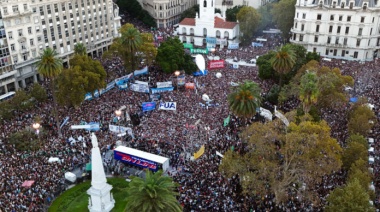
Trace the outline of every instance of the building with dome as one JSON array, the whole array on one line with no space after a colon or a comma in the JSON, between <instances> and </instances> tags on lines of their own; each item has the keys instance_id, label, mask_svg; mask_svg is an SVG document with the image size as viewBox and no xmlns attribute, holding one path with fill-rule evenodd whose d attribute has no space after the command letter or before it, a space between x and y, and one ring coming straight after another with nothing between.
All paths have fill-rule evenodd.
<instances>
[{"instance_id":1,"label":"building with dome","mask_svg":"<svg viewBox=\"0 0 380 212\"><path fill-rule=\"evenodd\" d=\"M213 47L218 46L222 48L230 44L235 43L239 43L239 24L236 22L230 22L226 21L225 14L226 9L224 6L222 9L222 14L215 14L215 4L214 0L200 0L199 11L195 18L185 18L180 22L176 32L182 42L187 43L191 43L197 46L204 46Z\"/></svg>"}]
</instances>

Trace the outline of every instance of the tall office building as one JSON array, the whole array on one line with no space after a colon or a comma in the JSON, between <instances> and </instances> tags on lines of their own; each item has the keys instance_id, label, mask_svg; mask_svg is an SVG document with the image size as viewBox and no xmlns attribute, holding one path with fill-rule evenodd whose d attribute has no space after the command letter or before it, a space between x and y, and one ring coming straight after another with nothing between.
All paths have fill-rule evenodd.
<instances>
[{"instance_id":1,"label":"tall office building","mask_svg":"<svg viewBox=\"0 0 380 212\"><path fill-rule=\"evenodd\" d=\"M37 72L35 64L39 55L45 47L50 47L56 50L65 63L73 53L75 44L79 43L83 43L87 48L88 53L94 56L100 54L107 49L112 42L113 38L118 36L118 28L120 28L120 19L117 5L111 0L0 0L0 95L26 86L36 81L40 77Z\"/></svg>"},{"instance_id":2,"label":"tall office building","mask_svg":"<svg viewBox=\"0 0 380 212\"><path fill-rule=\"evenodd\" d=\"M380 5L378 0L297 0L294 20L294 24L291 30L291 42L297 44L303 45L309 52L317 52L323 57L352 60L369 61L377 57L380 46Z\"/></svg>"}]
</instances>

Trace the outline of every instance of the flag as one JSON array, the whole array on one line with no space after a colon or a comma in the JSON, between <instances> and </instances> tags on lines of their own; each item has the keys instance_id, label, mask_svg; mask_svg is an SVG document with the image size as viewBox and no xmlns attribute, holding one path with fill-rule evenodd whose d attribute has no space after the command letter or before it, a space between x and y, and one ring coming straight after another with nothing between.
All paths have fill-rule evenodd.
<instances>
[{"instance_id":1,"label":"flag","mask_svg":"<svg viewBox=\"0 0 380 212\"><path fill-rule=\"evenodd\" d=\"M224 127L228 126L228 125L230 121L230 114L228 117L224 119L224 126L223 124Z\"/></svg>"}]
</instances>

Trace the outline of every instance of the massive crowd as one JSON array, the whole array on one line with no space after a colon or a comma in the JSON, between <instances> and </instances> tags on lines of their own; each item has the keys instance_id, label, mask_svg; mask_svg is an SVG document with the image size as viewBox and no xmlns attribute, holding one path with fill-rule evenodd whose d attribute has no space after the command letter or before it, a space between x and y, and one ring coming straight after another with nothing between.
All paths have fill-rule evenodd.
<instances>
[{"instance_id":1,"label":"massive crowd","mask_svg":"<svg viewBox=\"0 0 380 212\"><path fill-rule=\"evenodd\" d=\"M321 206L303 202L296 197L281 205L275 205L273 196L246 197L240 195L239 177L225 178L218 170L221 159L215 152L223 153L233 146L235 151L241 151L244 147L238 135L241 124L237 118L232 116L230 124L223 128L223 120L230 115L226 99L229 92L231 82L237 83L249 79L259 83L264 94L268 92L272 83L258 79L258 68L251 66L240 66L237 70L229 66L222 69L210 71L208 75L200 77L186 76L186 82L196 82L197 90L176 89L171 92L161 93L161 102L177 102L177 111L153 110L142 115L140 125L133 127L134 138L128 141L128 145L141 150L169 157L171 167L168 173L179 183L180 202L186 211L321 211ZM99 122L102 126L96 134L103 154L113 148L120 138L108 130L106 126L114 121L114 111L125 105L130 114L141 114L141 103L149 101L149 95L128 90L120 90L116 88L95 99L84 102L78 109L61 107L59 111L60 121L69 116L69 123L62 127L62 137L57 137L57 130L44 129L46 135L45 142L38 151L30 151L20 152L6 142L10 134L31 126L35 116L40 116L45 123L54 123L51 101L37 104L33 110L17 114L15 118L0 125L0 209L4 211L40 211L65 188L64 173L73 170L78 166L89 162L91 145L89 133L83 130L70 130L70 126L84 122ZM377 61L363 63L333 60L329 61L322 61L322 65L341 68L343 74L352 76L358 81L351 94L365 96L375 105L375 113L379 119L379 103L380 86L376 81L380 76L376 69ZM274 36L268 36L266 46L258 48L245 47L235 50L217 49L215 53L223 59L230 58L247 61L278 46L279 40ZM323 111L322 116L331 126L333 136L344 146L347 137L346 116L349 107L348 103L346 107ZM326 176L318 187L318 192L323 200L332 189L343 183L345 173L340 172L330 176ZM152 86L159 82L175 80L174 76L163 74L158 67L150 66L149 75L136 78L142 81L148 81ZM100 60L108 73L113 73L115 77L124 75L124 69L120 57L109 60ZM379 156L380 146L375 142L375 163L371 164L374 171L376 188L380 188L380 169ZM124 164L113 161L106 161L107 169L116 175L124 175L127 169ZM206 145L206 150L203 156L196 160L189 160L189 153L197 150L202 145ZM200 103L204 103L201 96L206 93L212 99L215 107L202 107ZM282 110L288 111L297 107L298 101L292 100L278 107ZM174 32L170 29L152 31L156 37L169 36ZM377 125L373 130L371 137L379 138L380 129ZM61 159L61 163L48 163L48 157L57 157ZM23 187L22 183L27 180L35 181L31 187ZM221 72L222 78L215 77L215 72ZM135 23L143 31L150 31ZM199 121L198 127L189 127ZM264 104L269 107L274 107L268 103Z\"/></svg>"}]
</instances>

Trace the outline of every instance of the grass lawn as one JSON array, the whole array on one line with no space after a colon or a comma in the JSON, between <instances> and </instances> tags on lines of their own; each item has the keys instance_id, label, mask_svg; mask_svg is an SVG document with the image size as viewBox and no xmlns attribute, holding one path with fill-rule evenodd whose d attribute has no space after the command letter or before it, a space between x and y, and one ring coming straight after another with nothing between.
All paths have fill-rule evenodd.
<instances>
[{"instance_id":1,"label":"grass lawn","mask_svg":"<svg viewBox=\"0 0 380 212\"><path fill-rule=\"evenodd\" d=\"M89 196L86 192L91 186L91 181L87 181L76 186L68 190L63 193L56 199L54 201L49 209L49 212L85 212L89 211L88 208L88 202ZM128 182L126 182L124 178L107 178L107 182L113 186L112 193L115 200L115 206L111 212L122 212L125 207L125 198L126 198L124 189L128 186Z\"/></svg>"}]
</instances>

